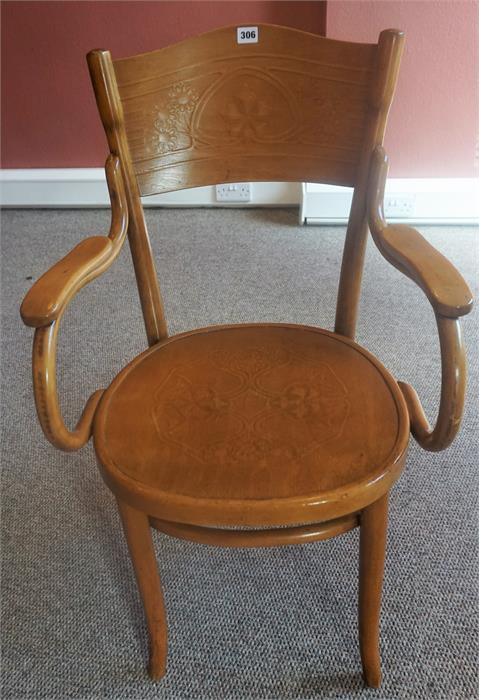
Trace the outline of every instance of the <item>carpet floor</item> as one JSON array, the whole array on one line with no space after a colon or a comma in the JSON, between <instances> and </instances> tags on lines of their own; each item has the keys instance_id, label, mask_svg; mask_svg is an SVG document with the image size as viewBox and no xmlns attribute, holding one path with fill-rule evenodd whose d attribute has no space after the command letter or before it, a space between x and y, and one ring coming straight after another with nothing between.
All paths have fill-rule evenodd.
<instances>
[{"instance_id":1,"label":"carpet floor","mask_svg":"<svg viewBox=\"0 0 479 700\"><path fill-rule=\"evenodd\" d=\"M31 282L86 235L107 233L110 215L104 210L58 211L4 211L2 221L2 420L3 426L2 537L2 698L25 698L246 699L280 698L469 699L478 697L478 486L478 312L463 319L470 369L467 405L462 430L452 448L440 454L426 453L411 441L407 468L392 492L382 622L383 683L380 690L365 689L361 678L356 619L358 532L354 531L328 542L261 550L229 550L183 542L164 535L154 535L170 624L168 673L160 683L151 683L146 675L147 639L140 603L113 499L99 476L91 444L75 454L64 454L54 449L42 436L33 405L30 362L32 331L22 325L17 309ZM299 227L294 210L148 210L147 216L171 333L211 324L251 321L295 322L332 328L344 232L342 228ZM80 293L64 318L60 334L59 383L67 424L73 424L87 395L97 387L106 386L125 363L147 346L127 246L111 270ZM440 372L434 316L422 292L381 258L371 242L368 247L357 340L381 359L395 376L414 384L432 418L437 407ZM471 228L423 228L426 237L449 257L477 290L479 235Z\"/></svg>"}]
</instances>

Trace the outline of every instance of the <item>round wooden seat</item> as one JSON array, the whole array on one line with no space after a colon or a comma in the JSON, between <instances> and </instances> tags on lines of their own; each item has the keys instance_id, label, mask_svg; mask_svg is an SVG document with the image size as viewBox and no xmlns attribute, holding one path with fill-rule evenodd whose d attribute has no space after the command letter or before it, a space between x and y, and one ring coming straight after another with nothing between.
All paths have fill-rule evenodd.
<instances>
[{"instance_id":1,"label":"round wooden seat","mask_svg":"<svg viewBox=\"0 0 479 700\"><path fill-rule=\"evenodd\" d=\"M116 377L103 396L95 418L94 441L103 476L112 490L124 501L156 518L177 522L218 527L287 525L327 521L359 510L384 495L402 470L409 434L409 420L402 394L394 379L373 355L348 339L320 329L294 325L264 324L213 327L175 336L141 354Z\"/></svg>"}]
</instances>

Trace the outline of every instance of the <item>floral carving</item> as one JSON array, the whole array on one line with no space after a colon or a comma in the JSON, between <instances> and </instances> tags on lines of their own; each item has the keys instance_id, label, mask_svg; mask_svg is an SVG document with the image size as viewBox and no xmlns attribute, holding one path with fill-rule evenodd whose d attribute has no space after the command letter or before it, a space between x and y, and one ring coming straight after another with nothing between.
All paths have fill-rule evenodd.
<instances>
[{"instance_id":1,"label":"floral carving","mask_svg":"<svg viewBox=\"0 0 479 700\"><path fill-rule=\"evenodd\" d=\"M191 145L191 117L199 97L198 92L186 83L182 82L174 85L169 91L164 105L155 104L152 112L153 124L153 129L149 129L145 144L150 154L164 154L176 150L187 148Z\"/></svg>"},{"instance_id":2,"label":"floral carving","mask_svg":"<svg viewBox=\"0 0 479 700\"><path fill-rule=\"evenodd\" d=\"M228 371L238 373L245 376L252 377L273 366L279 366L288 361L289 357L284 351L257 346L251 347L246 355L241 350L226 353L222 351L218 351L213 354L214 361L219 367Z\"/></svg>"},{"instance_id":3,"label":"floral carving","mask_svg":"<svg viewBox=\"0 0 479 700\"><path fill-rule=\"evenodd\" d=\"M211 389L199 389L195 392L194 399L196 404L200 410L211 415L225 413L223 412L228 408L229 404L228 399L217 394Z\"/></svg>"},{"instance_id":4,"label":"floral carving","mask_svg":"<svg viewBox=\"0 0 479 700\"><path fill-rule=\"evenodd\" d=\"M236 138L241 138L245 140L250 140L262 137L264 132L268 129L269 121L272 114L272 108L266 101L262 99L251 89L244 85L242 90L228 102L222 115L230 135Z\"/></svg>"},{"instance_id":5,"label":"floral carving","mask_svg":"<svg viewBox=\"0 0 479 700\"><path fill-rule=\"evenodd\" d=\"M201 101L194 113L193 126L195 146L210 148L223 144L233 144L241 147L245 144L281 143L290 137L298 125L299 117L294 96L281 80L268 71L255 67L248 66L222 75L203 93Z\"/></svg>"},{"instance_id":6,"label":"floral carving","mask_svg":"<svg viewBox=\"0 0 479 700\"><path fill-rule=\"evenodd\" d=\"M221 464L227 463L236 464L247 461L258 462L273 449L273 445L270 441L251 435L245 440L243 435L241 440L230 443L221 442L208 449L203 450L202 455L205 462L212 461Z\"/></svg>"},{"instance_id":7,"label":"floral carving","mask_svg":"<svg viewBox=\"0 0 479 700\"><path fill-rule=\"evenodd\" d=\"M347 402L344 395L324 372L319 380L312 385L306 385L297 383L289 386L282 394L272 400L271 405L298 420L313 421L326 432L342 422L342 417L347 411Z\"/></svg>"},{"instance_id":8,"label":"floral carving","mask_svg":"<svg viewBox=\"0 0 479 700\"><path fill-rule=\"evenodd\" d=\"M168 95L170 99L169 105L171 113L178 114L190 114L194 107L198 99L198 93L191 87L184 83L178 83L171 88Z\"/></svg>"},{"instance_id":9,"label":"floral carving","mask_svg":"<svg viewBox=\"0 0 479 700\"><path fill-rule=\"evenodd\" d=\"M361 139L363 120L366 114L365 108L366 100L359 87L347 84L335 83L325 84L325 80L308 76L301 76L290 83L291 88L302 107L301 142L305 144L327 144L331 138L336 140L339 134L343 134L342 143L344 148L352 147L354 149L360 145ZM356 109L345 109L341 106L347 101L352 105L356 105Z\"/></svg>"},{"instance_id":10,"label":"floral carving","mask_svg":"<svg viewBox=\"0 0 479 700\"><path fill-rule=\"evenodd\" d=\"M217 351L211 357L218 372L214 385L200 386L188 376L193 366L175 368L157 389L152 415L158 434L162 441L175 445L203 463L238 464L254 460L261 463L289 456L296 458L315 450L322 443L340 436L350 409L346 389L328 365L320 363L305 380L291 381L283 368L294 361L293 354L285 349L267 352L267 348L257 346L225 352ZM300 437L293 456L287 439L282 443L282 431L286 436L291 430ZM200 432L209 435L209 441L197 441L196 437ZM198 377L202 372L198 366Z\"/></svg>"},{"instance_id":11,"label":"floral carving","mask_svg":"<svg viewBox=\"0 0 479 700\"><path fill-rule=\"evenodd\" d=\"M295 384L287 388L285 392L272 401L272 405L286 412L295 418L300 419L312 414L317 414L322 406L321 395L317 390L311 387L299 384Z\"/></svg>"},{"instance_id":12,"label":"floral carving","mask_svg":"<svg viewBox=\"0 0 479 700\"><path fill-rule=\"evenodd\" d=\"M151 139L149 145L149 149L156 153L165 153L174 150L177 146L177 133L175 127L168 119L161 115L154 123L155 128L151 135Z\"/></svg>"}]
</instances>

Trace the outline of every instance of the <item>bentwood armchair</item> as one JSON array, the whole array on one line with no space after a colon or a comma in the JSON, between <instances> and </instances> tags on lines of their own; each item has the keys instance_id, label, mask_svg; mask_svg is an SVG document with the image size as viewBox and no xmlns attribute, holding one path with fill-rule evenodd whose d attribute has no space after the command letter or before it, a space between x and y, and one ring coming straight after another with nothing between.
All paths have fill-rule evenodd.
<instances>
[{"instance_id":1,"label":"bentwood armchair","mask_svg":"<svg viewBox=\"0 0 479 700\"><path fill-rule=\"evenodd\" d=\"M453 441L460 423L464 400L465 360L459 317L471 311L471 292L456 269L411 227L386 223L381 209L388 164L382 143L399 67L404 35L396 30L382 31L377 45L341 42L282 27L260 25L256 43L238 44L236 27L226 27L154 52L113 61L108 51L95 50L88 54L88 65L110 152L105 167L113 211L109 236L87 238L32 286L21 307L23 321L34 328L33 379L38 417L47 438L61 450L78 450L92 437L103 480L116 497L147 620L150 642L149 674L156 680L166 672L167 623L150 528L195 542L234 547L269 547L323 540L360 527L359 640L365 683L380 685L379 624L389 491L403 470L410 432L425 450L443 450ZM210 327L169 337L140 197L183 188L244 180L326 182L355 188L341 268L334 332L292 324L253 324ZM89 399L75 431L67 430L59 410L55 370L56 335L64 310L74 294L113 263L128 233L149 347L125 367L106 390L98 390ZM437 422L431 429L413 387L397 381L377 359L354 341L362 268L368 229L384 258L419 285L435 311L441 348L442 381Z\"/></svg>"}]
</instances>

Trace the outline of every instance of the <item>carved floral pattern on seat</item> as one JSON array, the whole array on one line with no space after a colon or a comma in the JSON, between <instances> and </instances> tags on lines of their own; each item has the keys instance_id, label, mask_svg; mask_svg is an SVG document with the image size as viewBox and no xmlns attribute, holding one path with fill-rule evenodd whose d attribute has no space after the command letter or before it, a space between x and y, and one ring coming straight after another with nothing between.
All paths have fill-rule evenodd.
<instances>
[{"instance_id":1,"label":"carved floral pattern on seat","mask_svg":"<svg viewBox=\"0 0 479 700\"><path fill-rule=\"evenodd\" d=\"M253 460L265 465L273 460L284 458L295 461L314 451L320 445L341 436L350 408L347 389L329 366L323 362L316 362L307 381L294 379L294 356L283 348L275 352L258 347L251 347L228 353L217 351L210 357L218 371L212 386L201 385L201 366L197 367L199 381L193 382L188 377L194 365L175 367L155 390L152 415L157 434L161 441L181 449L201 463L236 464ZM198 446L196 437L200 432L202 438Z\"/></svg>"}]
</instances>

